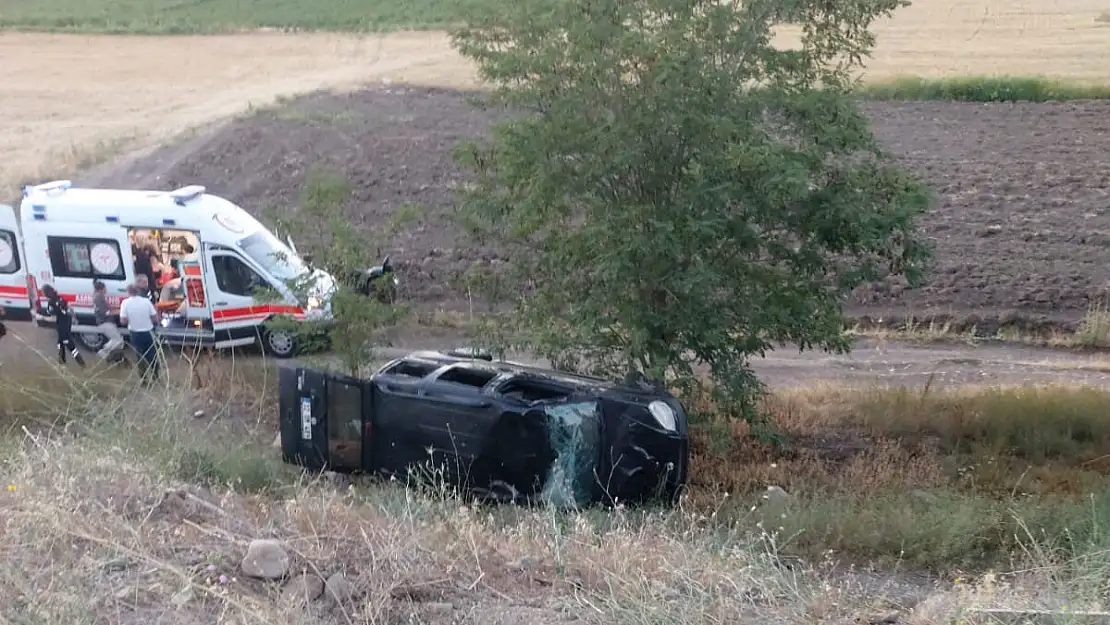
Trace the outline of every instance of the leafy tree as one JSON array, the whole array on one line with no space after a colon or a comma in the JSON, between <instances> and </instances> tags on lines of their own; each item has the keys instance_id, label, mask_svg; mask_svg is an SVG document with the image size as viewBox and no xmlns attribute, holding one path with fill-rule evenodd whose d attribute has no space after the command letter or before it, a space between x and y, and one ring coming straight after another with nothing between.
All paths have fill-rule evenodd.
<instances>
[{"instance_id":1,"label":"leafy tree","mask_svg":"<svg viewBox=\"0 0 1110 625\"><path fill-rule=\"evenodd\" d=\"M337 285L330 295L331 319L297 321L287 318L275 318L267 326L292 333L305 353L329 347L346 372L356 376L374 357L373 347L386 330L408 315L408 308L380 290L386 287L388 279L375 282L369 291L365 290L365 270L381 262L383 242L420 216L414 207L406 205L395 212L389 222L375 225L373 237L361 229L352 227L352 215L345 209L351 194L349 182L343 176L321 167L315 167L307 172L296 210L269 208L264 218L280 237L290 236L313 268L322 269L337 278ZM300 300L307 302L311 297L315 279L309 272L286 283ZM260 302L277 298L277 293L262 291L255 296Z\"/></svg>"},{"instance_id":2,"label":"leafy tree","mask_svg":"<svg viewBox=\"0 0 1110 625\"><path fill-rule=\"evenodd\" d=\"M915 218L930 205L928 190L885 156L851 93L854 73L875 42L870 24L906 3L901 0L749 0L517 0L479 6L469 24L453 32L453 43L494 87L489 103L520 114L496 127L490 140L465 146L458 155L475 173L475 183L460 194L460 220L477 241L499 244L513 261L488 290L490 296L516 302L496 346L530 349L562 365L613 375L639 375L689 391L709 389L732 416L749 416L762 387L750 368L750 359L780 344L845 352L851 347L843 333L843 303L856 286L898 273L916 285L931 251L914 233ZM790 24L801 32L800 45L782 49L773 43L776 30Z\"/></svg>"}]
</instances>

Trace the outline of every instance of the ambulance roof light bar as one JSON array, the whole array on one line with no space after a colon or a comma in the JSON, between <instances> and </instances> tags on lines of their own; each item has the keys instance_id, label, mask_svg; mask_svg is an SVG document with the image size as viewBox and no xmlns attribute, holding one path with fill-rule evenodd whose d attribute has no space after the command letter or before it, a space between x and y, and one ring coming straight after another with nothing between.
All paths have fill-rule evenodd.
<instances>
[{"instance_id":1,"label":"ambulance roof light bar","mask_svg":"<svg viewBox=\"0 0 1110 625\"><path fill-rule=\"evenodd\" d=\"M52 191L64 191L72 187L72 182L69 180L56 180L36 185L27 185L23 187L23 196L27 197L33 193L40 192L48 193Z\"/></svg>"},{"instance_id":2,"label":"ambulance roof light bar","mask_svg":"<svg viewBox=\"0 0 1110 625\"><path fill-rule=\"evenodd\" d=\"M189 185L170 192L169 194L178 205L184 206L185 203L205 193L206 187L199 185Z\"/></svg>"}]
</instances>

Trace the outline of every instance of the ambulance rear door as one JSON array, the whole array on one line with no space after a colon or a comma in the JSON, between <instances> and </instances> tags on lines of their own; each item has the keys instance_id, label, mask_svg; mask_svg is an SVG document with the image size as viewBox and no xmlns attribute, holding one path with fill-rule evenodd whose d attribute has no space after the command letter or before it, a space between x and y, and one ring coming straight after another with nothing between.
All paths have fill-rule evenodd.
<instances>
[{"instance_id":1,"label":"ambulance rear door","mask_svg":"<svg viewBox=\"0 0 1110 625\"><path fill-rule=\"evenodd\" d=\"M28 291L28 276L26 264L26 257L14 209L7 205L0 205L0 309L4 309L0 315L0 321L30 321L32 296Z\"/></svg>"}]
</instances>

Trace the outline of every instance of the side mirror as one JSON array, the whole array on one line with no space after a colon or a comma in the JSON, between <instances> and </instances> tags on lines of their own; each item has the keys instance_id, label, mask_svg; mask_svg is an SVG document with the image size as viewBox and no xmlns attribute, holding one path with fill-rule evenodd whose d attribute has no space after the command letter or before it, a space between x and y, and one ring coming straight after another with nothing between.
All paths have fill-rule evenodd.
<instances>
[{"instance_id":1,"label":"side mirror","mask_svg":"<svg viewBox=\"0 0 1110 625\"><path fill-rule=\"evenodd\" d=\"M305 264L311 266L313 262L313 255L311 254L305 254L301 256L301 258Z\"/></svg>"}]
</instances>

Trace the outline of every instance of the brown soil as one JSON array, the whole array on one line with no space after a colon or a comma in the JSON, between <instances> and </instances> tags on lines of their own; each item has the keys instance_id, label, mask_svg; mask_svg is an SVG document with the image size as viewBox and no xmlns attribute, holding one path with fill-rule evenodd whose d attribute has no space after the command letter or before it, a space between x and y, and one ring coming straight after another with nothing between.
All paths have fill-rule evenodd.
<instances>
[{"instance_id":1,"label":"brown soil","mask_svg":"<svg viewBox=\"0 0 1110 625\"><path fill-rule=\"evenodd\" d=\"M909 290L897 282L860 289L849 312L872 320L951 315L958 326L973 324L991 334L1001 325L1073 325L1110 284L1110 213L1106 209L1110 178L1110 102L1024 104L922 103L871 103L867 108L886 147L934 188L939 204L922 222L923 233L936 245L935 262L922 289ZM86 181L107 186L168 188L185 183L200 183L256 212L267 204L293 205L307 168L318 163L346 173L355 185L354 199L346 209L358 225L369 230L402 203L417 203L429 208L425 224L392 243L390 251L399 263L410 297L429 306L459 308L464 301L445 281L477 260L496 257L494 251L460 246L449 216L453 188L462 178L449 153L459 140L481 136L490 124L491 114L473 107L464 94L448 90L385 86L349 94L314 94L297 99L285 107L242 118L183 144L162 148L150 156L94 173Z\"/></svg>"}]
</instances>

